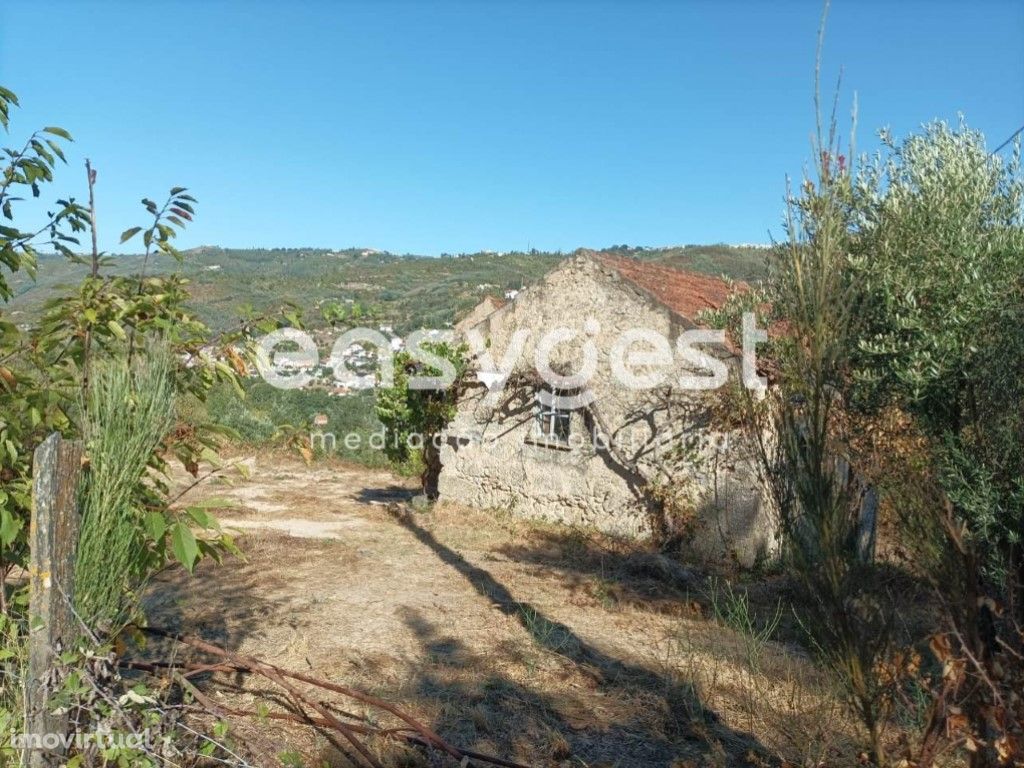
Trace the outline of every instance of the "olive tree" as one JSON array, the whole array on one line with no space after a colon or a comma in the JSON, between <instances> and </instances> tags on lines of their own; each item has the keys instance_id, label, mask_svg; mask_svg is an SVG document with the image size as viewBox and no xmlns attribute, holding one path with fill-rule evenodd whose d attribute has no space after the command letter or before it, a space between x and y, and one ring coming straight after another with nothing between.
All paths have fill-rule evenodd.
<instances>
[{"instance_id":1,"label":"olive tree","mask_svg":"<svg viewBox=\"0 0 1024 768\"><path fill-rule=\"evenodd\" d=\"M1020 632L1024 622L1024 240L1024 178L1021 174L1019 142L1008 160L989 154L980 132L936 122L900 143L883 133L886 153L865 167L858 180L858 252L849 269L861 292L862 329L851 359L857 407L874 412L893 407L909 415L921 437L925 468L914 472L918 487L908 494L905 482L894 506L907 532L906 540L934 585L947 619L946 632L933 641L933 649L951 672L939 708L964 712L962 717L936 717L935 728L945 727L970 749L974 765L1005 764L1024 713L1012 686L1024 684L1024 645Z\"/></svg>"}]
</instances>

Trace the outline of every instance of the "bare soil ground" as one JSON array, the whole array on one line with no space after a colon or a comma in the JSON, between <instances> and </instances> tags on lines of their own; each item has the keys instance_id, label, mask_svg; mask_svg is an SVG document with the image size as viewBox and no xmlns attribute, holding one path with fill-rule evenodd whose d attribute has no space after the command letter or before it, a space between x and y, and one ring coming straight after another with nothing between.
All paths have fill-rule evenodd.
<instances>
[{"instance_id":1,"label":"bare soil ground","mask_svg":"<svg viewBox=\"0 0 1024 768\"><path fill-rule=\"evenodd\" d=\"M330 461L308 465L281 454L246 459L250 478L230 483L218 480L197 485L184 498L226 497L236 506L220 514L223 525L241 530L238 542L247 559L203 564L192 578L179 570L166 573L152 586L145 602L151 624L200 635L236 651L361 689L402 706L458 746L537 766L667 766L811 764L849 756L849 729L831 694L798 650L755 640L711 617L709 579L641 546L570 528L547 526L443 503L421 513L407 506L414 485L390 474ZM273 722L237 725L240 740L251 736L303 755L310 765L349 766L348 757L312 731ZM386 766L454 765L445 758L388 742L373 745ZM260 682L240 680L232 705L255 709ZM770 581L759 583L757 604L770 606L778 591Z\"/></svg>"}]
</instances>

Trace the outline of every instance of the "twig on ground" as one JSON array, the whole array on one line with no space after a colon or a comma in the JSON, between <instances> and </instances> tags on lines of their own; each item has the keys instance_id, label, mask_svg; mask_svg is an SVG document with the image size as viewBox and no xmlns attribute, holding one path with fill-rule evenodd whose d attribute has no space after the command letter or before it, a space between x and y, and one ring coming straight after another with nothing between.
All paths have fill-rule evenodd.
<instances>
[{"instance_id":1,"label":"twig on ground","mask_svg":"<svg viewBox=\"0 0 1024 768\"><path fill-rule=\"evenodd\" d=\"M178 634L155 627L139 627L140 631L174 640L225 661L218 663L189 663L175 664L164 661L121 661L123 667L153 673L170 670L174 676L206 710L219 717L224 713L247 717L260 717L301 723L338 732L373 768L384 768L356 736L375 736L396 739L415 746L441 750L467 766L471 759L506 768L529 768L524 765L488 755L459 749L449 744L428 727L390 703L351 688L285 669L261 660L232 652L196 637ZM196 689L187 677L199 674L217 672L254 674L265 678L286 691L298 713L262 713L231 708L221 703L216 703ZM299 690L291 681L297 681L339 694L389 713L405 723L406 727L390 729L343 721L330 708L327 702L318 701ZM317 716L306 713L304 706L314 710ZM343 711L342 716L356 717Z\"/></svg>"}]
</instances>

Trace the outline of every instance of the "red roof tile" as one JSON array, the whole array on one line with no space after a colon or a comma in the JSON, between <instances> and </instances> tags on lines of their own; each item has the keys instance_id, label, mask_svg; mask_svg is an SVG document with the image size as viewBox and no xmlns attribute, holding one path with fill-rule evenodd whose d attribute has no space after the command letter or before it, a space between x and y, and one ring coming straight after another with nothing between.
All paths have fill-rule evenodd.
<instances>
[{"instance_id":1,"label":"red roof tile","mask_svg":"<svg viewBox=\"0 0 1024 768\"><path fill-rule=\"evenodd\" d=\"M615 270L622 278L638 287L672 310L693 321L701 310L720 308L732 292L748 288L745 283L730 284L719 278L642 261L603 254L592 254L599 262Z\"/></svg>"}]
</instances>

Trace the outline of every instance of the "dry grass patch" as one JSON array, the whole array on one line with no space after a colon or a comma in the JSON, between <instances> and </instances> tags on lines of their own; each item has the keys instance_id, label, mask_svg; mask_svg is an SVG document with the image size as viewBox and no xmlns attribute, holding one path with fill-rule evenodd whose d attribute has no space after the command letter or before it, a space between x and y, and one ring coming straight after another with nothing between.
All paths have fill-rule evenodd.
<instances>
[{"instance_id":1,"label":"dry grass patch","mask_svg":"<svg viewBox=\"0 0 1024 768\"><path fill-rule=\"evenodd\" d=\"M707 576L639 543L447 504L419 513L393 503L392 495L408 492L408 484L383 473L332 465L305 466L275 458L270 468L257 459L250 479L229 486L230 492L289 505L284 511L251 518L269 525L298 520L317 525L339 524L319 538L302 538L277 531L251 530L239 539L247 561L201 567L194 580L178 573L163 577L149 595L150 620L211 638L238 651L359 688L398 704L459 746L538 766L668 766L813 764L824 755L834 764L851 757L849 722L805 655L766 637L753 640L717 615L714 589ZM271 722L264 732L327 765L349 765L342 752L308 730ZM445 761L387 741L376 746L385 765L446 765ZM755 625L785 589L780 585L750 593ZM251 708L259 698L250 681L240 680L233 695ZM224 496L223 486L193 492Z\"/></svg>"}]
</instances>

